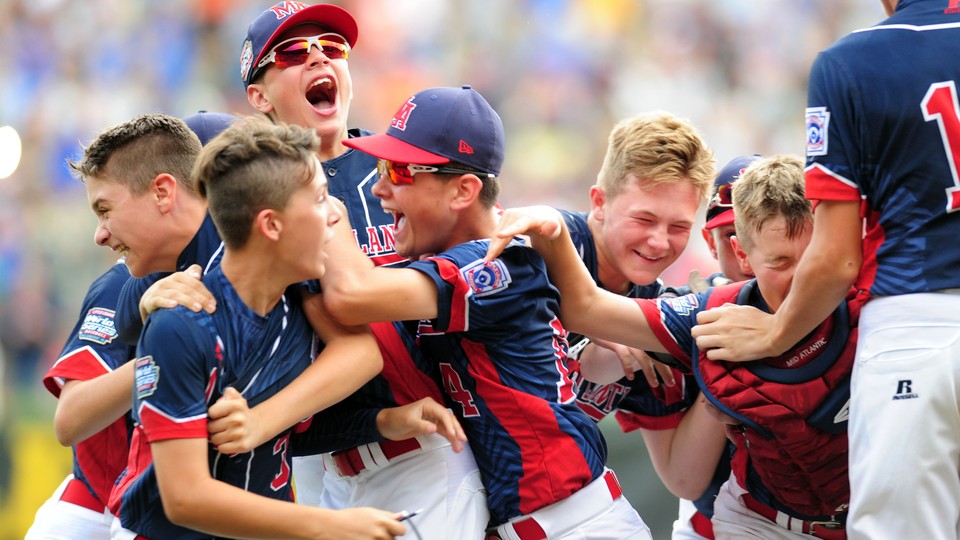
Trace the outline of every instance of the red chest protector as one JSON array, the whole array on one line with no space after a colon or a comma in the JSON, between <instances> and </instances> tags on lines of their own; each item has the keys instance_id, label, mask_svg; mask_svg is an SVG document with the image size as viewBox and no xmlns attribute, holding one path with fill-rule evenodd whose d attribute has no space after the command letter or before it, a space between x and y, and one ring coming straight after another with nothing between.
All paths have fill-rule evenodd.
<instances>
[{"instance_id":1,"label":"red chest protector","mask_svg":"<svg viewBox=\"0 0 960 540\"><path fill-rule=\"evenodd\" d=\"M803 519L837 515L845 512L849 502L847 423L850 390L849 386L856 346L859 301L844 302L830 317L803 340L780 357L745 363L710 361L700 352L694 357L693 370L698 383L709 401L722 412L742 423L733 432L737 448L732 465L737 481L756 498L769 506ZM756 306L760 300L755 281L713 288L707 302L706 309L729 303Z\"/></svg>"}]
</instances>

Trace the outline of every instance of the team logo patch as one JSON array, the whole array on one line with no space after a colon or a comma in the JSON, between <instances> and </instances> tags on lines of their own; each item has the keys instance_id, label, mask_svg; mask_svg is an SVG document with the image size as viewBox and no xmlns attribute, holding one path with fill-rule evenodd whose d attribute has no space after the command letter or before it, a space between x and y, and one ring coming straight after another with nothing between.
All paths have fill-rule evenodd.
<instances>
[{"instance_id":1,"label":"team logo patch","mask_svg":"<svg viewBox=\"0 0 960 540\"><path fill-rule=\"evenodd\" d=\"M391 121L391 127L401 131L405 131L407 123L413 111L417 106L413 101L413 96L408 101L401 105Z\"/></svg>"},{"instance_id":2,"label":"team logo patch","mask_svg":"<svg viewBox=\"0 0 960 540\"><path fill-rule=\"evenodd\" d=\"M465 281L472 289L474 296L483 296L495 293L508 287L512 280L510 275L506 267L501 260L497 259L491 262L486 263L481 259L461 269L461 273Z\"/></svg>"},{"instance_id":3,"label":"team logo patch","mask_svg":"<svg viewBox=\"0 0 960 540\"><path fill-rule=\"evenodd\" d=\"M830 114L826 107L812 107L806 109L806 131L807 137L806 156L822 156L827 154L828 148L828 130Z\"/></svg>"},{"instance_id":4,"label":"team logo patch","mask_svg":"<svg viewBox=\"0 0 960 540\"><path fill-rule=\"evenodd\" d=\"M240 71L242 80L246 80L252 66L253 58L253 54L252 41L246 40L243 44L240 61Z\"/></svg>"},{"instance_id":5,"label":"team logo patch","mask_svg":"<svg viewBox=\"0 0 960 540\"><path fill-rule=\"evenodd\" d=\"M695 295L686 295L684 296L669 298L663 298L659 301L663 304L667 306L673 311L679 315L683 316L687 316L699 306L698 297Z\"/></svg>"},{"instance_id":6,"label":"team logo patch","mask_svg":"<svg viewBox=\"0 0 960 540\"><path fill-rule=\"evenodd\" d=\"M156 364L151 356L146 356L135 360L135 389L137 397L141 399L153 395L158 384L160 368Z\"/></svg>"},{"instance_id":7,"label":"team logo patch","mask_svg":"<svg viewBox=\"0 0 960 540\"><path fill-rule=\"evenodd\" d=\"M93 342L100 345L106 345L113 341L117 336L117 331L114 323L115 311L96 307L88 311L82 323L78 332L78 339L80 340Z\"/></svg>"}]
</instances>

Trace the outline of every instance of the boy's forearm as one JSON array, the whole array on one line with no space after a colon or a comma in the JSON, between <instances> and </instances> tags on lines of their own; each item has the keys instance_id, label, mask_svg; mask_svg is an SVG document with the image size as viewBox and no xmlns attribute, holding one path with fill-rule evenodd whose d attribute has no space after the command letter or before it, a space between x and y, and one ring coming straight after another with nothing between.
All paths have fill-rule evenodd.
<instances>
[{"instance_id":1,"label":"boy's forearm","mask_svg":"<svg viewBox=\"0 0 960 540\"><path fill-rule=\"evenodd\" d=\"M83 381L77 380L69 381L65 384L60 396L54 418L55 431L59 442L66 446L72 446L86 439L107 427L130 410L133 390L133 362L129 361L113 371L92 379Z\"/></svg>"}]
</instances>

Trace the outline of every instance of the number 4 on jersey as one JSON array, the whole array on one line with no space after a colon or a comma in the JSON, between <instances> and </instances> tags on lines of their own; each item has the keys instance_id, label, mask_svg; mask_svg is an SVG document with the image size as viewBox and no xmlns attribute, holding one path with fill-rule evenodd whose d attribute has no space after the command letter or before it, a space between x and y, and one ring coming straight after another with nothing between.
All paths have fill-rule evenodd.
<instances>
[{"instance_id":1,"label":"number 4 on jersey","mask_svg":"<svg viewBox=\"0 0 960 540\"><path fill-rule=\"evenodd\" d=\"M954 81L933 83L929 88L920 105L926 121L937 121L952 177L953 186L946 188L947 203L945 208L948 213L960 210L960 173L957 168L960 163L960 105L958 105L957 91Z\"/></svg>"},{"instance_id":2,"label":"number 4 on jersey","mask_svg":"<svg viewBox=\"0 0 960 540\"><path fill-rule=\"evenodd\" d=\"M462 406L464 417L476 417L480 416L480 412L476 406L471 392L465 389L459 375L449 363L439 363L442 380L448 395Z\"/></svg>"}]
</instances>

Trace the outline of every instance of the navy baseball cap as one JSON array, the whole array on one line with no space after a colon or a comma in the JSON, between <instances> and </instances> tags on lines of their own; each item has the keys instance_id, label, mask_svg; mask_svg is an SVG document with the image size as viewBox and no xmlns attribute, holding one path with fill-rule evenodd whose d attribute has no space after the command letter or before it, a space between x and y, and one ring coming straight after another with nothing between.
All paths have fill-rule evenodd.
<instances>
[{"instance_id":1,"label":"navy baseball cap","mask_svg":"<svg viewBox=\"0 0 960 540\"><path fill-rule=\"evenodd\" d=\"M438 165L453 161L488 174L499 175L504 157L504 131L501 119L485 99L468 85L460 87L441 87L424 89L406 101L395 114L386 133L347 139L343 144L382 159L402 163L428 165Z\"/></svg>"},{"instance_id":2,"label":"navy baseball cap","mask_svg":"<svg viewBox=\"0 0 960 540\"><path fill-rule=\"evenodd\" d=\"M250 25L242 47L240 59L240 74L246 89L258 72L256 67L279 36L289 29L304 23L314 23L344 37L351 48L355 46L358 36L358 25L349 12L339 6L328 4L309 5L296 1L282 1L263 11Z\"/></svg>"},{"instance_id":3,"label":"navy baseball cap","mask_svg":"<svg viewBox=\"0 0 960 540\"><path fill-rule=\"evenodd\" d=\"M730 187L740 176L749 165L763 156L757 155L735 157L720 170L715 180L713 195L708 204L706 222L704 228L709 230L733 223L735 218L732 203Z\"/></svg>"},{"instance_id":4,"label":"navy baseball cap","mask_svg":"<svg viewBox=\"0 0 960 540\"><path fill-rule=\"evenodd\" d=\"M183 119L188 126L198 137L204 146L212 139L238 119L236 116L230 114L218 112L210 112L202 110L197 113Z\"/></svg>"}]
</instances>

